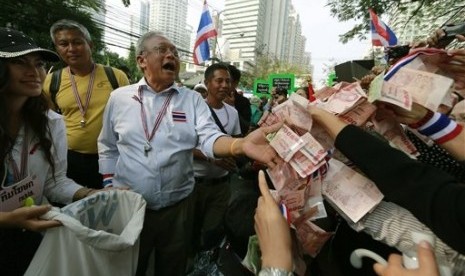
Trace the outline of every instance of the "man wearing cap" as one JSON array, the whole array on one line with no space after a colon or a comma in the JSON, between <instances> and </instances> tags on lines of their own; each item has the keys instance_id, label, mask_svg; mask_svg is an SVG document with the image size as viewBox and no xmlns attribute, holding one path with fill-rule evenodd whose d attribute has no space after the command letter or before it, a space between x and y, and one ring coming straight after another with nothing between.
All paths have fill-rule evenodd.
<instances>
[{"instance_id":1,"label":"man wearing cap","mask_svg":"<svg viewBox=\"0 0 465 276\"><path fill-rule=\"evenodd\" d=\"M198 83L200 84L195 85L193 90L194 90L200 93L203 99L204 97L204 100L207 96L207 88L204 84Z\"/></svg>"},{"instance_id":2,"label":"man wearing cap","mask_svg":"<svg viewBox=\"0 0 465 276\"><path fill-rule=\"evenodd\" d=\"M67 66L58 72L58 77L53 78L53 73L47 76L44 85L44 91L56 105L55 109L60 111L64 118L67 130L68 152L68 165L67 176L79 183L88 187L98 189L102 187L102 176L98 171L97 138L101 129L103 112L109 96L113 89L109 79L109 75L103 65L94 63L92 56L92 41L88 30L78 22L65 19L54 23L50 30L51 38L59 55ZM110 68L119 87L129 84L128 78L120 69ZM56 84L56 91L52 90Z\"/></svg>"},{"instance_id":3,"label":"man wearing cap","mask_svg":"<svg viewBox=\"0 0 465 276\"><path fill-rule=\"evenodd\" d=\"M199 149L194 149L194 168L196 201L195 238L195 244L201 250L209 250L220 243L224 235L223 217L229 202L230 194L229 173L237 170L236 162L234 158L230 157L218 159L206 157ZM241 132L238 113L234 107L224 102L224 100L230 92L231 81L228 66L220 63L216 63L209 66L206 70L204 75L206 85L209 91L206 100L215 122L221 131L226 134L233 136L240 136Z\"/></svg>"}]
</instances>

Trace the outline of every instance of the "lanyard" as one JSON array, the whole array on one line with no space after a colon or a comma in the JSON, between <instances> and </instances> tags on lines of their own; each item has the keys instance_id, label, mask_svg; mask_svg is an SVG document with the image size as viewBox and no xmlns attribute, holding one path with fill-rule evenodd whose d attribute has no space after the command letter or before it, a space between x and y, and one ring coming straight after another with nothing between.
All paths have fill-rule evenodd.
<instances>
[{"instance_id":1,"label":"lanyard","mask_svg":"<svg viewBox=\"0 0 465 276\"><path fill-rule=\"evenodd\" d=\"M71 72L70 67L68 67L68 72L70 79L71 84L73 93L81 114L82 118L80 122L81 127L85 127L86 123L85 119L85 115L87 111L90 101L93 89L93 85L95 77L96 71L96 67L94 63L93 65L92 71L91 73L86 94L86 99L85 106L82 104L77 87L74 77Z\"/></svg>"},{"instance_id":2,"label":"lanyard","mask_svg":"<svg viewBox=\"0 0 465 276\"><path fill-rule=\"evenodd\" d=\"M171 90L166 98L161 109L156 118L154 126L150 134L149 133L147 123L147 119L145 109L143 103L143 93L142 86L139 86L138 93L138 99L136 99L141 105L141 111L140 113L146 139L146 143L144 146L144 152L145 156L148 156L148 152L152 149L150 142L153 138L157 130L158 129L165 114L168 106L174 94Z\"/></svg>"},{"instance_id":3,"label":"lanyard","mask_svg":"<svg viewBox=\"0 0 465 276\"><path fill-rule=\"evenodd\" d=\"M26 177L26 173L28 164L28 150L29 144L28 129L26 126L24 132L24 137L22 146L21 157L21 166L19 170L17 164L11 155L11 151L9 154L9 161L12 165L14 181L17 182Z\"/></svg>"}]
</instances>

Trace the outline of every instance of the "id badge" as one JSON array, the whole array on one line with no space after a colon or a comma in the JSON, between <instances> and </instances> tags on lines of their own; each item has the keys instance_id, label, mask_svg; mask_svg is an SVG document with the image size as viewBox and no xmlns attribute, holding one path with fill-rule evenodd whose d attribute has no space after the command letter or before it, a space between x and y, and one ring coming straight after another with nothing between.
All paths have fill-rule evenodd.
<instances>
[{"instance_id":1,"label":"id badge","mask_svg":"<svg viewBox=\"0 0 465 276\"><path fill-rule=\"evenodd\" d=\"M35 202L40 202L42 191L41 186L36 179L34 180L30 175L20 181L11 185L5 186L3 183L0 189L0 211L5 212L12 211L20 207L23 207L25 199L29 197L33 197Z\"/></svg>"}]
</instances>

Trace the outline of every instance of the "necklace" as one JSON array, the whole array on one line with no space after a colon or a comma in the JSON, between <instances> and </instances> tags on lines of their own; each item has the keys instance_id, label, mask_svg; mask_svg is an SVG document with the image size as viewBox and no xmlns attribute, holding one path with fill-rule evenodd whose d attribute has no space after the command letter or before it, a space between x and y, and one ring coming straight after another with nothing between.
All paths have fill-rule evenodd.
<instances>
[{"instance_id":1,"label":"necklace","mask_svg":"<svg viewBox=\"0 0 465 276\"><path fill-rule=\"evenodd\" d=\"M139 86L138 93L138 97L132 97L140 103L141 107L140 114L145 136L146 138L146 142L143 148L145 157L147 157L149 152L152 150L151 141L160 125L167 110L169 104L173 96L174 92L170 91L165 100L161 109L156 118L155 123L150 134L147 124L147 117L143 103L143 91L142 86Z\"/></svg>"},{"instance_id":2,"label":"necklace","mask_svg":"<svg viewBox=\"0 0 465 276\"><path fill-rule=\"evenodd\" d=\"M87 111L90 101L93 89L93 85L95 77L96 69L96 68L95 64L92 64L92 69L88 86L86 94L86 101L84 107L83 105L78 91L76 82L75 81L74 76L71 72L70 67L68 67L68 72L72 88L73 93L77 104L81 114L82 120L81 118L80 124L81 128L85 127L86 124L85 115Z\"/></svg>"}]
</instances>

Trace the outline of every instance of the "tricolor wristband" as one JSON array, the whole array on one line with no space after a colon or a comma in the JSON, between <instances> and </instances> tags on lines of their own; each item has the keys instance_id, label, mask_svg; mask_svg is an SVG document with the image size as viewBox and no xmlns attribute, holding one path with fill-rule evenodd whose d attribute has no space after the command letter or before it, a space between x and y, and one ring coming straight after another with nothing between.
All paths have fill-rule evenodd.
<instances>
[{"instance_id":1,"label":"tricolor wristband","mask_svg":"<svg viewBox=\"0 0 465 276\"><path fill-rule=\"evenodd\" d=\"M112 187L113 185L112 181L113 179L113 174L104 174L103 177L103 183L102 183L104 188L108 187Z\"/></svg>"},{"instance_id":2,"label":"tricolor wristband","mask_svg":"<svg viewBox=\"0 0 465 276\"><path fill-rule=\"evenodd\" d=\"M289 211L287 207L284 203L280 203L279 206L279 208L281 212L288 224L289 226L291 223Z\"/></svg>"},{"instance_id":3,"label":"tricolor wristband","mask_svg":"<svg viewBox=\"0 0 465 276\"><path fill-rule=\"evenodd\" d=\"M461 133L463 127L443 114L436 112L431 118L417 129L420 134L427 136L433 140L438 144L442 144L453 139Z\"/></svg>"}]
</instances>

